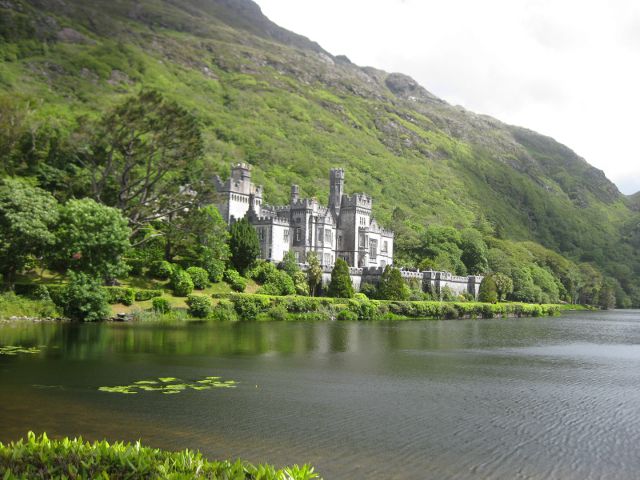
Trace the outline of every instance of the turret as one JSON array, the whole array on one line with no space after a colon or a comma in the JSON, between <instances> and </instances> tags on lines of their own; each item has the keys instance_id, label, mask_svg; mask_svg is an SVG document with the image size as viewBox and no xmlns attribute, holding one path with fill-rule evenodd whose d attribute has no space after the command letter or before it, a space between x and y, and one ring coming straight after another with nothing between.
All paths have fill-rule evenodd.
<instances>
[{"instance_id":1,"label":"turret","mask_svg":"<svg viewBox=\"0 0 640 480\"><path fill-rule=\"evenodd\" d=\"M329 208L333 210L336 214L339 213L343 192L344 194L344 170L340 168L335 168L330 170L330 185L329 204Z\"/></svg>"},{"instance_id":2,"label":"turret","mask_svg":"<svg viewBox=\"0 0 640 480\"><path fill-rule=\"evenodd\" d=\"M298 201L299 197L299 186L294 184L292 186L291 184L290 199L290 203L293 204Z\"/></svg>"}]
</instances>

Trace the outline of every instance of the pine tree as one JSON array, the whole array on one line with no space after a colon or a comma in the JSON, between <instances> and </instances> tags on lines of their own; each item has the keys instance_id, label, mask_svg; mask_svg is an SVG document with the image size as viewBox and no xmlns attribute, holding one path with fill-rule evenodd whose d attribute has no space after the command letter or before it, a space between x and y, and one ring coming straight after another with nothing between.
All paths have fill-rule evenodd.
<instances>
[{"instance_id":1,"label":"pine tree","mask_svg":"<svg viewBox=\"0 0 640 480\"><path fill-rule=\"evenodd\" d=\"M400 270L388 265L385 269L381 277L379 286L378 287L378 298L386 300L406 300L409 296L409 289L402 278Z\"/></svg>"},{"instance_id":2,"label":"pine tree","mask_svg":"<svg viewBox=\"0 0 640 480\"><path fill-rule=\"evenodd\" d=\"M479 293L478 298L480 302L491 303L497 303L498 299L497 290L496 284L494 280L491 276L486 276L482 281L479 288Z\"/></svg>"},{"instance_id":3,"label":"pine tree","mask_svg":"<svg viewBox=\"0 0 640 480\"><path fill-rule=\"evenodd\" d=\"M352 298L355 294L349 273L349 268L347 263L343 259L337 258L331 276L331 280L328 291L328 295L331 297L342 298Z\"/></svg>"},{"instance_id":4,"label":"pine tree","mask_svg":"<svg viewBox=\"0 0 640 480\"><path fill-rule=\"evenodd\" d=\"M260 245L256 230L245 217L231 225L230 230L230 238L229 243L231 254L231 261L233 265L239 272L244 273L249 266L257 259L260 253Z\"/></svg>"}]
</instances>

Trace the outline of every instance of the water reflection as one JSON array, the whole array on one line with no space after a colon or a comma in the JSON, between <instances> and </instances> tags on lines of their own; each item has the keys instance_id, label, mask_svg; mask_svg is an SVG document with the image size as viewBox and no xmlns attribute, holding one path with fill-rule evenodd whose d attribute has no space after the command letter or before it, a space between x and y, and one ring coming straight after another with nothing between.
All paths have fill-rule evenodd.
<instances>
[{"instance_id":1,"label":"water reflection","mask_svg":"<svg viewBox=\"0 0 640 480\"><path fill-rule=\"evenodd\" d=\"M7 324L0 326L0 345L42 346L40 354L0 358L0 442L21 436L30 428L55 434L130 440L141 438L160 448L199 448L212 457L237 457L282 464L311 461L329 478L634 478L640 463L635 447L640 437L640 312L611 312L594 314L572 314L561 318L497 320L366 323L334 322L205 324L178 326L112 324L92 325L48 324ZM171 376L189 380L215 374L241 382L238 388L228 391L192 391L174 396L146 394L123 396L96 391L98 386L127 384L138 379Z\"/></svg>"}]
</instances>

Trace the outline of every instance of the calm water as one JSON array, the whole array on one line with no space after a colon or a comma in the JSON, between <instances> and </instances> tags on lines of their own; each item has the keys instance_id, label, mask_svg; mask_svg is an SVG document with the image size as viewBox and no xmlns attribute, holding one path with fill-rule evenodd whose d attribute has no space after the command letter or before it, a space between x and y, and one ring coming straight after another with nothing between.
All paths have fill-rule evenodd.
<instances>
[{"instance_id":1,"label":"calm water","mask_svg":"<svg viewBox=\"0 0 640 480\"><path fill-rule=\"evenodd\" d=\"M0 325L0 345L44 346L37 355L0 356L0 441L22 437L29 429L54 435L80 435L92 439L141 439L148 445L169 449L196 448L211 458L241 457L250 461L283 464L311 462L326 479L380 478L611 479L638 478L640 466L640 311L572 314L559 318L436 322L215 324L174 327L135 325L58 325L52 324ZM99 385L125 385L137 380L168 375L192 381L212 374L240 382L238 388L188 392L166 396L155 392L125 395L97 391Z\"/></svg>"}]
</instances>

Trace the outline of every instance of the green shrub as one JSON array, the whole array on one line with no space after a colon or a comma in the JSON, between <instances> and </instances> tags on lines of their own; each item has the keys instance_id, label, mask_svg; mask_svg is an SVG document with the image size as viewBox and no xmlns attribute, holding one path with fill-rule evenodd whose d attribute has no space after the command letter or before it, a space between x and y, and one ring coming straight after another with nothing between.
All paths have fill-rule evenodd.
<instances>
[{"instance_id":1,"label":"green shrub","mask_svg":"<svg viewBox=\"0 0 640 480\"><path fill-rule=\"evenodd\" d=\"M149 270L149 275L153 278L160 280L166 280L170 278L174 270L175 266L169 262L164 260L160 260L152 263Z\"/></svg>"},{"instance_id":2,"label":"green shrub","mask_svg":"<svg viewBox=\"0 0 640 480\"><path fill-rule=\"evenodd\" d=\"M296 293L296 289L292 279L285 271L276 269L268 275L266 280L259 293L267 295L278 295L282 296L287 295L293 295Z\"/></svg>"},{"instance_id":3,"label":"green shrub","mask_svg":"<svg viewBox=\"0 0 640 480\"><path fill-rule=\"evenodd\" d=\"M344 321L357 321L358 319L358 314L351 310L345 309L346 310L341 310L337 315L337 320Z\"/></svg>"},{"instance_id":4,"label":"green shrub","mask_svg":"<svg viewBox=\"0 0 640 480\"><path fill-rule=\"evenodd\" d=\"M189 267L186 271L191 278L195 289L202 290L206 288L210 285L209 280L209 273L205 269L198 267Z\"/></svg>"},{"instance_id":5,"label":"green shrub","mask_svg":"<svg viewBox=\"0 0 640 480\"><path fill-rule=\"evenodd\" d=\"M331 279L328 290L328 296L336 298L352 298L354 295L354 291L350 276L348 264L343 259L337 258L331 274Z\"/></svg>"},{"instance_id":6,"label":"green shrub","mask_svg":"<svg viewBox=\"0 0 640 480\"><path fill-rule=\"evenodd\" d=\"M348 309L356 315L358 320L363 321L367 321L376 320L380 318L378 311L377 304L370 300L366 299L350 299L348 305Z\"/></svg>"},{"instance_id":7,"label":"green shrub","mask_svg":"<svg viewBox=\"0 0 640 480\"><path fill-rule=\"evenodd\" d=\"M238 321L238 316L233 303L229 300L225 299L221 299L217 305L212 309L212 318L219 321Z\"/></svg>"},{"instance_id":8,"label":"green shrub","mask_svg":"<svg viewBox=\"0 0 640 480\"><path fill-rule=\"evenodd\" d=\"M218 283L222 281L225 270L225 262L214 258L205 258L202 262L202 267L207 271L209 280L214 283Z\"/></svg>"},{"instance_id":9,"label":"green shrub","mask_svg":"<svg viewBox=\"0 0 640 480\"><path fill-rule=\"evenodd\" d=\"M94 321L106 319L110 313L110 309L107 300L107 294L106 289L101 286L100 282L82 273L71 273L69 282L64 288L61 295L61 307L65 316L73 320L86 321Z\"/></svg>"},{"instance_id":10,"label":"green shrub","mask_svg":"<svg viewBox=\"0 0 640 480\"><path fill-rule=\"evenodd\" d=\"M186 271L176 268L173 272L171 276L171 285L174 295L181 297L185 297L192 293L194 287L193 282L190 276Z\"/></svg>"},{"instance_id":11,"label":"green shrub","mask_svg":"<svg viewBox=\"0 0 640 480\"><path fill-rule=\"evenodd\" d=\"M377 296L377 288L374 284L370 283L363 283L360 288L360 292L370 299L375 299Z\"/></svg>"},{"instance_id":12,"label":"green shrub","mask_svg":"<svg viewBox=\"0 0 640 480\"><path fill-rule=\"evenodd\" d=\"M163 314L167 313L171 310L171 306L169 300L161 297L153 298L152 304L152 308L155 313Z\"/></svg>"},{"instance_id":13,"label":"green shrub","mask_svg":"<svg viewBox=\"0 0 640 480\"><path fill-rule=\"evenodd\" d=\"M210 298L206 296L200 295L189 295L186 301L188 308L188 313L192 316L198 318L208 318L212 311L212 303Z\"/></svg>"},{"instance_id":14,"label":"green shrub","mask_svg":"<svg viewBox=\"0 0 640 480\"><path fill-rule=\"evenodd\" d=\"M244 278L235 270L231 269L227 269L224 275L224 279L230 286L234 291L239 292L244 292L247 283L245 278Z\"/></svg>"},{"instance_id":15,"label":"green shrub","mask_svg":"<svg viewBox=\"0 0 640 480\"><path fill-rule=\"evenodd\" d=\"M135 301L144 301L149 300L153 298L159 297L163 295L163 291L161 290L140 289L135 291Z\"/></svg>"},{"instance_id":16,"label":"green shrub","mask_svg":"<svg viewBox=\"0 0 640 480\"><path fill-rule=\"evenodd\" d=\"M318 477L309 465L288 467L280 470L268 465L253 466L238 460L233 463L226 461L208 461L198 452L187 450L176 452L169 452L141 446L139 442L135 444L117 442L109 443L105 441L90 443L81 438L56 440L49 440L45 434L38 436L29 431L27 439L0 445L0 478L11 479L41 479L62 478L95 479L102 478L139 480L146 479L189 479L193 478L212 479L275 480L310 480Z\"/></svg>"},{"instance_id":17,"label":"green shrub","mask_svg":"<svg viewBox=\"0 0 640 480\"><path fill-rule=\"evenodd\" d=\"M233 302L235 310L241 320L250 321L255 320L259 314L265 312L270 308L272 304L269 297L260 295L244 296L233 296L231 300Z\"/></svg>"},{"instance_id":18,"label":"green shrub","mask_svg":"<svg viewBox=\"0 0 640 480\"><path fill-rule=\"evenodd\" d=\"M129 306L133 304L136 298L136 293L134 289L125 287L104 287L107 295L107 302L110 304L118 304L118 303Z\"/></svg>"},{"instance_id":19,"label":"green shrub","mask_svg":"<svg viewBox=\"0 0 640 480\"><path fill-rule=\"evenodd\" d=\"M252 279L256 281L257 283L262 284L267 283L269 276L278 271L277 267L272 263L268 261L262 260L257 260L255 264L251 269L247 271L247 277Z\"/></svg>"},{"instance_id":20,"label":"green shrub","mask_svg":"<svg viewBox=\"0 0 640 480\"><path fill-rule=\"evenodd\" d=\"M269 321L285 321L289 319L289 315L285 307L281 305L277 305L279 306L274 306L270 308L264 313L258 314L258 320Z\"/></svg>"}]
</instances>

